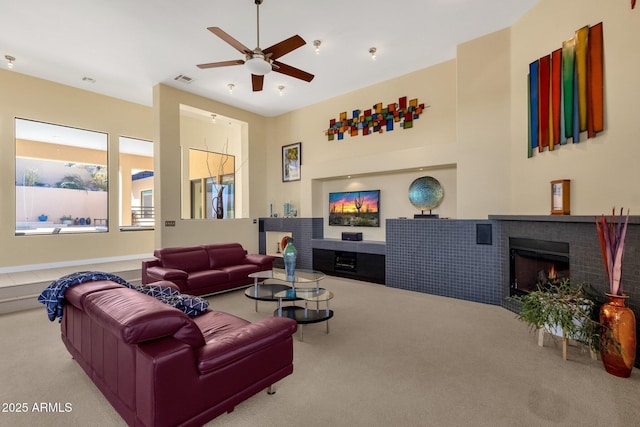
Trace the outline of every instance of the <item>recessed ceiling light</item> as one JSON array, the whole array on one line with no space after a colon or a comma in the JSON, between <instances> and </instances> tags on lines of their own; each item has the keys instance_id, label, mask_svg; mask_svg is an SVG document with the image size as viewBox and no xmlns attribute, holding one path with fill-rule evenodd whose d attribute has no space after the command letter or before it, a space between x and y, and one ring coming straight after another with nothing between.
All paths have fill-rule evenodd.
<instances>
[{"instance_id":1,"label":"recessed ceiling light","mask_svg":"<svg viewBox=\"0 0 640 427\"><path fill-rule=\"evenodd\" d=\"M5 55L5 59L7 60L7 68L11 69L13 68L13 64L16 59L16 58L10 55Z\"/></svg>"}]
</instances>

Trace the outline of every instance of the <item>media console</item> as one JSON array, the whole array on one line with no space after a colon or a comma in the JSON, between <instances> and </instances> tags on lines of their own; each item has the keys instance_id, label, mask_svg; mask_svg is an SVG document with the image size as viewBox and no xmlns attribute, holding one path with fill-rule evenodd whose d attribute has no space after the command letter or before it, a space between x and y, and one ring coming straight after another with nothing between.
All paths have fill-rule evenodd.
<instances>
[{"instance_id":1,"label":"media console","mask_svg":"<svg viewBox=\"0 0 640 427\"><path fill-rule=\"evenodd\" d=\"M359 241L345 241L334 239L312 239L313 269L321 271L326 274L334 276L366 281L385 285L385 242Z\"/></svg>"}]
</instances>

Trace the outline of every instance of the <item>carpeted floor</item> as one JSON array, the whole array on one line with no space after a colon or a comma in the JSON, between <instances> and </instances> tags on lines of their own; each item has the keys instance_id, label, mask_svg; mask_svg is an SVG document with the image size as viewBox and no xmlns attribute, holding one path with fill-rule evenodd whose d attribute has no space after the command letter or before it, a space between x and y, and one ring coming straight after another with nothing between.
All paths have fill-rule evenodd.
<instances>
[{"instance_id":1,"label":"carpeted floor","mask_svg":"<svg viewBox=\"0 0 640 427\"><path fill-rule=\"evenodd\" d=\"M335 312L328 335L324 323L305 326L303 343L297 334L294 346L294 374L278 382L275 396L259 393L236 407L234 411L214 419L206 426L495 426L632 426L640 421L640 372L636 369L627 380L608 375L599 361L590 360L589 352L580 347L569 346L568 361L562 361L560 345L547 336L544 347L537 346L537 338L513 313L499 307L388 288L363 282L327 277L321 284L336 294L330 305ZM110 426L125 425L120 417L69 355L61 342L58 323L49 322L43 309L0 315L0 402L0 425L23 426L93 425ZM213 309L227 311L253 321L272 314L276 304L260 301L258 313L254 311L254 301L247 299L241 290L208 298ZM51 408L72 409L66 412L35 412L33 406L42 403ZM27 403L27 413L9 413L10 403Z\"/></svg>"}]
</instances>

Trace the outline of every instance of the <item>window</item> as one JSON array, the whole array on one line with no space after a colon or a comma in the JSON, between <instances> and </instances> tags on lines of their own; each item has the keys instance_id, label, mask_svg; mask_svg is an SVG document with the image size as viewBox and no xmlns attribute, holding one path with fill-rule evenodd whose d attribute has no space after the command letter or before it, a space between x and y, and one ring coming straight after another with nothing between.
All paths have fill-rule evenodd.
<instances>
[{"instance_id":1,"label":"window","mask_svg":"<svg viewBox=\"0 0 640 427\"><path fill-rule=\"evenodd\" d=\"M191 219L205 219L235 219L235 157L230 155L200 150L189 149L189 166L191 189ZM205 192L201 191L204 187Z\"/></svg>"},{"instance_id":2,"label":"window","mask_svg":"<svg viewBox=\"0 0 640 427\"><path fill-rule=\"evenodd\" d=\"M248 214L249 202L248 184L249 180L248 155L248 123L218 114L181 104L180 109L181 180L181 219L227 219L246 218Z\"/></svg>"},{"instance_id":3,"label":"window","mask_svg":"<svg viewBox=\"0 0 640 427\"><path fill-rule=\"evenodd\" d=\"M91 131L19 118L15 118L16 166L16 197L15 201L16 211L15 235L24 235L70 233L103 232L108 230L108 181L107 156L108 138L106 133Z\"/></svg>"},{"instance_id":4,"label":"window","mask_svg":"<svg viewBox=\"0 0 640 427\"><path fill-rule=\"evenodd\" d=\"M155 216L153 200L154 182L154 168L153 143L149 141L125 137L119 137L120 194L120 230L130 230L153 229L155 221Z\"/></svg>"}]
</instances>

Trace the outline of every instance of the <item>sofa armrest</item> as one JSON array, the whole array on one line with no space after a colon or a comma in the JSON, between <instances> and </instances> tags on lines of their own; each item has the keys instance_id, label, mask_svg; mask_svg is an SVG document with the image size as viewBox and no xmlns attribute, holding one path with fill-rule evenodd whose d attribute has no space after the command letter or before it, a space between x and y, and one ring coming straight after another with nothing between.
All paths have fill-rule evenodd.
<instances>
[{"instance_id":1,"label":"sofa armrest","mask_svg":"<svg viewBox=\"0 0 640 427\"><path fill-rule=\"evenodd\" d=\"M147 269L147 275L158 280L165 280L170 281L188 278L188 273L182 270L158 266L154 266Z\"/></svg>"},{"instance_id":2,"label":"sofa armrest","mask_svg":"<svg viewBox=\"0 0 640 427\"><path fill-rule=\"evenodd\" d=\"M293 319L274 317L270 317L248 325L212 339L204 346L196 350L199 372L203 374L217 370L233 362L248 356L262 349L291 337L297 331L297 324Z\"/></svg>"},{"instance_id":3,"label":"sofa armrest","mask_svg":"<svg viewBox=\"0 0 640 427\"><path fill-rule=\"evenodd\" d=\"M276 257L270 255L256 254L249 254L245 256L245 263L256 264L254 265L271 267Z\"/></svg>"}]
</instances>

